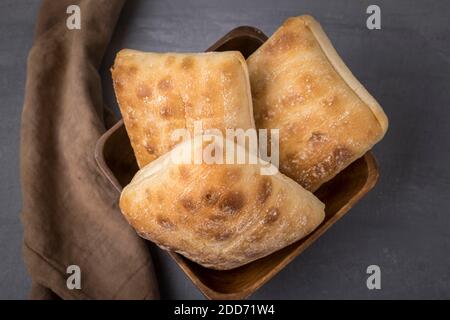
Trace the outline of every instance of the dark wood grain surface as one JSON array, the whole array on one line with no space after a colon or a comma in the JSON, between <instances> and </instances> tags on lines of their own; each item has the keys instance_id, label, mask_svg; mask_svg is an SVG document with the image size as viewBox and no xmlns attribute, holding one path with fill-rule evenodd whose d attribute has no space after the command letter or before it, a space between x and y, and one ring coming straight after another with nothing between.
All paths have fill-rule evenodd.
<instances>
[{"instance_id":1,"label":"dark wood grain surface","mask_svg":"<svg viewBox=\"0 0 450 320\"><path fill-rule=\"evenodd\" d=\"M375 2L381 7L382 30L369 31L366 27L366 8L372 1L346 0L315 0L237 1L201 0L191 1L175 0L128 0L101 70L106 103L116 108L109 72L115 53L124 47L153 51L202 51L222 35L238 25L254 25L270 35L288 16L310 13L320 21L343 59L358 78L383 106L390 120L390 128L384 140L373 149L380 167L380 179L375 189L306 251L252 297L256 299L295 298L450 298L450 125L450 1L403 0ZM20 116L22 104L27 52L31 46L34 22L39 4L37 0L2 0L0 4L0 91L2 98L0 110L0 201L2 208L0 215L0 298L26 298L30 285L21 256L20 196L18 150ZM204 298L174 262L158 249L154 249L163 298ZM366 286L366 267L372 264L380 265L382 274L382 289L369 291Z\"/></svg>"}]
</instances>

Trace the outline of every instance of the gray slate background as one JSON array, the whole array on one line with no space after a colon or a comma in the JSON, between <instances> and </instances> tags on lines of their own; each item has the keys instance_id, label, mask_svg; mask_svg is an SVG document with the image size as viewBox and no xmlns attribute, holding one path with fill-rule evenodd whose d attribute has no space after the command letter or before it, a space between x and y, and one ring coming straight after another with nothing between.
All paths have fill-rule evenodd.
<instances>
[{"instance_id":1,"label":"gray slate background","mask_svg":"<svg viewBox=\"0 0 450 320\"><path fill-rule=\"evenodd\" d=\"M240 25L254 25L270 35L285 18L306 13L314 15L321 23L344 60L354 73L383 106L390 120L390 127L385 139L374 149L382 173L377 187L312 246L252 297L262 299L285 298L289 299L418 298L450 298L450 56L450 1L371 1L303 0L243 1L203 0L191 1L129 0L124 10L101 70L106 102L116 108L108 69L116 52L123 47L152 51L202 51L231 29ZM31 46L35 19L40 1L28 0L1 0L0 5L0 116L0 298L26 298L31 284L21 257L22 228L19 218L21 199L19 180L19 132L27 53ZM197 290L165 253L155 249L155 257L163 298L203 298ZM382 11L382 30L370 31L365 28L366 9L369 4L378 4ZM366 267L371 264L380 265L382 272L382 290L370 291L366 288Z\"/></svg>"}]
</instances>

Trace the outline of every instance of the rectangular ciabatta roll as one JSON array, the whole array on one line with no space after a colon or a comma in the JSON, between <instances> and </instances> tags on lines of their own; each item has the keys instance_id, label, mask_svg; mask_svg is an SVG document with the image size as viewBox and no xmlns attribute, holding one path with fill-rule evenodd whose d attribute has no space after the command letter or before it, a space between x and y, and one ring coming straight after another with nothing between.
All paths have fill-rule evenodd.
<instances>
[{"instance_id":1,"label":"rectangular ciabatta roll","mask_svg":"<svg viewBox=\"0 0 450 320\"><path fill-rule=\"evenodd\" d=\"M340 58L319 24L311 16L302 16L287 19L279 29L255 52L247 59L252 90L254 113L257 128L280 128L280 171L295 180L309 190L314 191L321 185L365 153L384 136L388 126L388 120L381 107L352 74Z\"/></svg>"},{"instance_id":2,"label":"rectangular ciabatta roll","mask_svg":"<svg viewBox=\"0 0 450 320\"><path fill-rule=\"evenodd\" d=\"M180 163L175 161L201 147L202 143L195 147L189 140L176 146L173 150L141 169L123 190L120 199L120 208L126 218L141 236L154 242L164 249L175 251L208 268L223 270L235 268L267 255L288 245L304 237L314 230L324 219L324 204L311 193L289 178L276 171L274 175L261 175L261 164L193 164L189 162ZM214 143L214 155L220 154L221 146L214 141L209 144ZM245 148L230 141L239 151L247 153ZM202 136L196 136L194 140L202 139Z\"/></svg>"},{"instance_id":3,"label":"rectangular ciabatta roll","mask_svg":"<svg viewBox=\"0 0 450 320\"><path fill-rule=\"evenodd\" d=\"M117 54L114 65L111 71L116 95L124 121L139 167L142 167L170 150L179 142L171 139L171 134L175 129L186 128L193 131L194 121L202 120L203 129L215 128L221 130L228 128L241 128L245 130L254 127L251 94L246 61L238 51L199 53L148 53L125 49Z\"/></svg>"}]
</instances>

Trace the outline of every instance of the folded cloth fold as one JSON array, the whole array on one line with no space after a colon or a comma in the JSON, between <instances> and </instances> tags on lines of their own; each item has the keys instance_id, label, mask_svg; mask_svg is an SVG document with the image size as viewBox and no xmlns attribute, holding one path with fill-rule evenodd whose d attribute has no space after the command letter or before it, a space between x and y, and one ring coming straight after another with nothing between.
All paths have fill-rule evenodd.
<instances>
[{"instance_id":1,"label":"folded cloth fold","mask_svg":"<svg viewBox=\"0 0 450 320\"><path fill-rule=\"evenodd\" d=\"M23 203L22 220L24 227L24 258L33 282L31 298L36 299L45 299L57 297L64 299L156 299L159 295L151 258L146 244L125 221L117 206L119 195L98 170L94 157L94 149L97 140L105 130L105 112L102 97L102 90L98 69L125 0L97 0L93 1L73 0L44 0L38 18L34 43L28 58L26 89L21 128L21 176ZM66 11L70 5L78 5L80 9L81 29L69 30L65 21L70 15ZM80 269L81 289L68 289L66 282L69 275L66 269L71 265L77 265Z\"/></svg>"}]
</instances>

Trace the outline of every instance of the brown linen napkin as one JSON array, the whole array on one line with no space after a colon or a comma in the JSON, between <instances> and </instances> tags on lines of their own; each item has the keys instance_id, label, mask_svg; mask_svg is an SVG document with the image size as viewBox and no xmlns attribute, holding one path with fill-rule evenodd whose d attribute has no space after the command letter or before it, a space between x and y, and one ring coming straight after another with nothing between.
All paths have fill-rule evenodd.
<instances>
[{"instance_id":1,"label":"brown linen napkin","mask_svg":"<svg viewBox=\"0 0 450 320\"><path fill-rule=\"evenodd\" d=\"M146 243L138 237L122 216L117 206L118 194L99 171L94 159L94 149L97 140L105 130L106 113L103 105L100 78L97 70L111 36L124 0L44 0L38 18L34 44L29 54L25 99L22 117L21 138L21 176L23 200L22 220L24 225L24 258L33 281L31 298L42 299L58 297L65 299L158 299L158 290L151 259ZM81 30L70 30L66 27L67 7L74 4L81 8ZM81 270L81 289L69 290L66 285L66 270L69 265L78 265Z\"/></svg>"}]
</instances>

